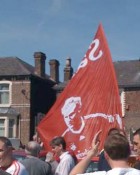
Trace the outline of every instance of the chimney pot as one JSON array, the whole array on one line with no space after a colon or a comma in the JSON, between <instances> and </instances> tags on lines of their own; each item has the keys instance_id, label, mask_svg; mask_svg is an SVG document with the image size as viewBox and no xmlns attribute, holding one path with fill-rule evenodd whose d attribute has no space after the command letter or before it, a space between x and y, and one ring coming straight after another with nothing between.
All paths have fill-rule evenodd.
<instances>
[{"instance_id":1,"label":"chimney pot","mask_svg":"<svg viewBox=\"0 0 140 175\"><path fill-rule=\"evenodd\" d=\"M40 52L36 52L34 53L35 65L35 74L36 74L41 77L45 78L45 65L46 55L44 53Z\"/></svg>"},{"instance_id":2,"label":"chimney pot","mask_svg":"<svg viewBox=\"0 0 140 175\"><path fill-rule=\"evenodd\" d=\"M66 81L70 80L73 74L73 68L71 66L71 59L69 56L66 60L66 65L64 69L64 81Z\"/></svg>"},{"instance_id":3,"label":"chimney pot","mask_svg":"<svg viewBox=\"0 0 140 175\"><path fill-rule=\"evenodd\" d=\"M52 79L58 83L59 81L59 61L55 59L51 59L49 62L50 66L50 75Z\"/></svg>"},{"instance_id":4,"label":"chimney pot","mask_svg":"<svg viewBox=\"0 0 140 175\"><path fill-rule=\"evenodd\" d=\"M68 57L66 60L66 67L71 67L71 58Z\"/></svg>"}]
</instances>

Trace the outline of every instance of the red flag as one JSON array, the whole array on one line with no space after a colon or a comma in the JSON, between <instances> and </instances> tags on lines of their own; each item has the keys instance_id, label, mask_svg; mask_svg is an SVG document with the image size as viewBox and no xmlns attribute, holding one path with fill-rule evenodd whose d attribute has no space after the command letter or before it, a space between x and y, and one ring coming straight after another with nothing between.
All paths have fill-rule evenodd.
<instances>
[{"instance_id":1,"label":"red flag","mask_svg":"<svg viewBox=\"0 0 140 175\"><path fill-rule=\"evenodd\" d=\"M101 23L100 23L94 39L90 45L84 57L79 66L77 71L51 109L46 116L40 123L37 129L44 144L47 149L50 150L49 142L56 136L63 136L65 139L67 144L67 148L75 152L77 158L81 158L85 156L87 152L90 148L92 139L93 139L95 133L101 129L102 131L100 138L101 141L100 146L100 151L103 147L104 141L107 133L109 129L115 127L119 128L123 128L121 113L121 108L119 95L118 88L111 56Z\"/></svg>"}]
</instances>

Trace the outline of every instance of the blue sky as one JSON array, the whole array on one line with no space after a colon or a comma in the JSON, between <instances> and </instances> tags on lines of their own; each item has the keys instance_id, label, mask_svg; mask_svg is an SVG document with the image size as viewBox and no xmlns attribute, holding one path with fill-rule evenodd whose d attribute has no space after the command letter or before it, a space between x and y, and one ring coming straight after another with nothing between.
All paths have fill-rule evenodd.
<instances>
[{"instance_id":1,"label":"blue sky","mask_svg":"<svg viewBox=\"0 0 140 175\"><path fill-rule=\"evenodd\" d=\"M140 0L1 0L0 9L0 57L13 56L19 57L21 59L34 66L34 62L33 53L37 51L43 52L47 55L46 66L46 73L49 73L49 68L48 63L50 59L58 59L60 63L60 80L63 80L63 71L65 64L66 57L71 57L72 61L72 66L75 72L96 32L100 22L102 23L112 56L113 61L139 59L140 55Z\"/></svg>"}]
</instances>

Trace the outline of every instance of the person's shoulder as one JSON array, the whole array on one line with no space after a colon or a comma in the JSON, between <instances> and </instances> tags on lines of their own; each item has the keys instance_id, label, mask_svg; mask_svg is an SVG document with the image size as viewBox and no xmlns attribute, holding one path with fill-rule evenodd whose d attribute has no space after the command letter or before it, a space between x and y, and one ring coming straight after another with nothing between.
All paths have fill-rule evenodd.
<instances>
[{"instance_id":1,"label":"person's shoulder","mask_svg":"<svg viewBox=\"0 0 140 175\"><path fill-rule=\"evenodd\" d=\"M20 169L25 169L24 165L19 161L18 160L14 160L13 163L14 167L16 164L16 166L22 168Z\"/></svg>"},{"instance_id":2,"label":"person's shoulder","mask_svg":"<svg viewBox=\"0 0 140 175\"><path fill-rule=\"evenodd\" d=\"M70 161L74 161L75 160L74 156L73 156L69 153L67 153L64 157L64 159Z\"/></svg>"},{"instance_id":3,"label":"person's shoulder","mask_svg":"<svg viewBox=\"0 0 140 175\"><path fill-rule=\"evenodd\" d=\"M76 175L106 175L108 173L105 171L98 171L96 172L90 173L78 174Z\"/></svg>"},{"instance_id":4,"label":"person's shoulder","mask_svg":"<svg viewBox=\"0 0 140 175\"><path fill-rule=\"evenodd\" d=\"M40 165L39 163L40 168L45 169L43 170L47 172L45 173L48 173L52 171L52 166L49 162L45 162L41 160Z\"/></svg>"},{"instance_id":5,"label":"person's shoulder","mask_svg":"<svg viewBox=\"0 0 140 175\"><path fill-rule=\"evenodd\" d=\"M113 169L108 171L107 174L108 175L113 175L111 174L120 175L140 175L140 170L138 170L134 168L115 168Z\"/></svg>"},{"instance_id":6,"label":"person's shoulder","mask_svg":"<svg viewBox=\"0 0 140 175\"><path fill-rule=\"evenodd\" d=\"M34 157L34 161L38 162L40 164L47 166L51 165L50 164L49 162L44 161L37 157Z\"/></svg>"},{"instance_id":7,"label":"person's shoulder","mask_svg":"<svg viewBox=\"0 0 140 175\"><path fill-rule=\"evenodd\" d=\"M62 159L64 159L72 158L72 155L67 151L68 152L64 152L60 157L60 161Z\"/></svg>"},{"instance_id":8,"label":"person's shoulder","mask_svg":"<svg viewBox=\"0 0 140 175\"><path fill-rule=\"evenodd\" d=\"M140 175L140 170L134 168L130 168L130 171L125 175Z\"/></svg>"},{"instance_id":9,"label":"person's shoulder","mask_svg":"<svg viewBox=\"0 0 140 175\"><path fill-rule=\"evenodd\" d=\"M25 167L22 163L17 160L14 160L12 165L16 167L15 172L17 172L18 174L19 175L29 175ZM11 165L11 169L14 169L12 167ZM15 174L16 174L16 173L15 173Z\"/></svg>"},{"instance_id":10,"label":"person's shoulder","mask_svg":"<svg viewBox=\"0 0 140 175\"><path fill-rule=\"evenodd\" d=\"M48 169L51 169L51 164L50 163L39 159L38 162L40 165L40 166L44 167Z\"/></svg>"}]
</instances>

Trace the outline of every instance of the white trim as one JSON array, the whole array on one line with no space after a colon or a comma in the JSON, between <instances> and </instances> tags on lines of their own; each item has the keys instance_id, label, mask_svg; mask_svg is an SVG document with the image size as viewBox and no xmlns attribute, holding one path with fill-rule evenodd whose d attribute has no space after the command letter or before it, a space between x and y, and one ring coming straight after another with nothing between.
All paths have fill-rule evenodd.
<instances>
[{"instance_id":1,"label":"white trim","mask_svg":"<svg viewBox=\"0 0 140 175\"><path fill-rule=\"evenodd\" d=\"M0 119L4 120L4 127L3 125L4 131L4 136L6 136L6 117L0 117Z\"/></svg>"},{"instance_id":2,"label":"white trim","mask_svg":"<svg viewBox=\"0 0 140 175\"><path fill-rule=\"evenodd\" d=\"M8 115L8 117L4 116L2 117L0 117L0 120L3 119L5 120L4 125L4 135L5 137L9 137L9 119L13 119L14 120L13 133L13 137L17 137L16 136L17 131L16 133L17 128L16 124L17 122L17 118L13 117L9 117Z\"/></svg>"},{"instance_id":3,"label":"white trim","mask_svg":"<svg viewBox=\"0 0 140 175\"><path fill-rule=\"evenodd\" d=\"M0 84L8 84L9 86L9 103L7 104L0 104L0 107L10 107L12 100L12 82L10 81L2 81L4 80L0 81Z\"/></svg>"},{"instance_id":4,"label":"white trim","mask_svg":"<svg viewBox=\"0 0 140 175\"><path fill-rule=\"evenodd\" d=\"M21 80L23 81L13 81L13 84L31 84L31 82L26 80L27 81Z\"/></svg>"},{"instance_id":5,"label":"white trim","mask_svg":"<svg viewBox=\"0 0 140 175\"><path fill-rule=\"evenodd\" d=\"M12 104L12 107L30 107L30 104Z\"/></svg>"},{"instance_id":6,"label":"white trim","mask_svg":"<svg viewBox=\"0 0 140 175\"><path fill-rule=\"evenodd\" d=\"M7 117L5 117L5 136L8 137L9 137L9 118Z\"/></svg>"},{"instance_id":7,"label":"white trim","mask_svg":"<svg viewBox=\"0 0 140 175\"><path fill-rule=\"evenodd\" d=\"M30 121L30 119L23 119L19 120L23 122L24 121Z\"/></svg>"},{"instance_id":8,"label":"white trim","mask_svg":"<svg viewBox=\"0 0 140 175\"><path fill-rule=\"evenodd\" d=\"M125 91L122 91L120 95L121 100L122 112L122 116L126 115L125 114L126 100L125 95Z\"/></svg>"}]
</instances>

